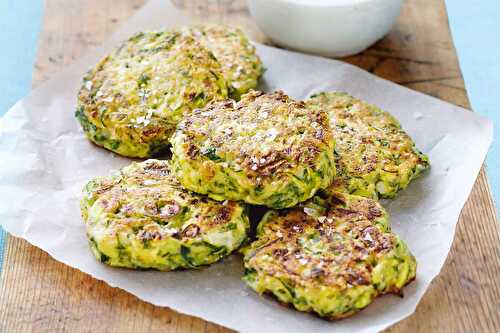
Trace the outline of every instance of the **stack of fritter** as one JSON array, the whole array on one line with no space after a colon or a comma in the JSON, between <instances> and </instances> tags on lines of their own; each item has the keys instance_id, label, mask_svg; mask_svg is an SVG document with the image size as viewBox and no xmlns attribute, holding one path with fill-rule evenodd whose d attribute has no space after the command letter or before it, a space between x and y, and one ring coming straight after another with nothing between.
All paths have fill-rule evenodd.
<instances>
[{"instance_id":1,"label":"stack of fritter","mask_svg":"<svg viewBox=\"0 0 500 333\"><path fill-rule=\"evenodd\" d=\"M390 231L389 215L378 202L378 198L392 198L430 165L427 157L420 152L395 118L378 108L341 93L320 93L305 101L296 101L280 91L267 94L253 90L263 72L262 64L252 45L240 30L221 26L192 26L171 31L138 33L125 42L87 73L80 91L76 115L89 139L98 145L128 157L152 157L166 153L171 145L172 160L149 160L131 165L108 177L97 177L86 185L81 205L92 252L101 261L112 266L140 269L174 270L181 268L193 268L214 263L244 245L245 282L259 293L268 293L301 311L312 311L323 317L333 319L349 316L370 304L377 295L398 292L416 276L416 261L402 240ZM269 209L257 226L256 239L250 239L249 209L255 209L255 204Z\"/></svg>"}]
</instances>

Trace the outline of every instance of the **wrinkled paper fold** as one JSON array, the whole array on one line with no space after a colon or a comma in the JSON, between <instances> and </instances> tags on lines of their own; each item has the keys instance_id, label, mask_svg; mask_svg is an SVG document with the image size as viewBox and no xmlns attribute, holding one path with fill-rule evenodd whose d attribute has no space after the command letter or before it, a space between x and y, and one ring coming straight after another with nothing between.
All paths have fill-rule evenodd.
<instances>
[{"instance_id":1,"label":"wrinkled paper fold","mask_svg":"<svg viewBox=\"0 0 500 333\"><path fill-rule=\"evenodd\" d=\"M337 322L328 322L313 316L284 308L268 298L259 296L245 286L241 279L243 271L241 256L234 255L217 264L199 270L176 272L135 271L109 268L94 259L88 248L79 208L80 189L92 177L106 174L131 162L95 146L86 140L74 117L77 92L84 72L120 40L139 30L160 29L187 23L191 20L179 12L166 0L152 0L123 26L104 46L56 75L14 106L0 121L0 223L10 234L23 238L47 252L57 260L131 293L145 301L192 315L244 332L376 332L412 314L432 279L439 273L449 251L460 212L470 192L492 140L492 123L483 117L461 108L383 80L343 62L286 51L257 44L257 49L267 69L260 88L266 91L281 89L296 98L304 98L315 92L330 90L344 91L375 104L395 115L420 147L430 158L433 167L394 200L382 202L391 214L393 228L406 242L418 261L417 280L404 289L405 298L388 295L381 298L357 315Z\"/></svg>"}]
</instances>

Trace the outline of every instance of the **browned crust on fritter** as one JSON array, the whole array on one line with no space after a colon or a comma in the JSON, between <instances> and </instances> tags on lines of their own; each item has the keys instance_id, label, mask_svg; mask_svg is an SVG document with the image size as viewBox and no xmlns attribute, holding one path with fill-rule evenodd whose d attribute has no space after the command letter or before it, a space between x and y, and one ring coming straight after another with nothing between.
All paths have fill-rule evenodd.
<instances>
[{"instance_id":1,"label":"browned crust on fritter","mask_svg":"<svg viewBox=\"0 0 500 333\"><path fill-rule=\"evenodd\" d=\"M158 225L168 223L179 214L182 214L182 207L189 207L198 206L197 212L194 217L198 222L181 232L168 236L181 239L195 238L198 234L228 222L235 213L238 203L233 201L228 201L223 204L216 203L206 197L194 194L183 188L171 173L167 162L151 160L143 163L144 168L136 169L133 173L122 174L117 177L106 177L94 182L93 194L99 196L99 203L104 211L115 215L114 223L116 228L125 227L129 224L144 222L144 228L138 236L143 240L163 239L164 235L159 232ZM141 198L142 202L140 208L129 204L131 198ZM156 182L151 186L150 182ZM213 204L208 204L210 200Z\"/></svg>"},{"instance_id":2,"label":"browned crust on fritter","mask_svg":"<svg viewBox=\"0 0 500 333\"><path fill-rule=\"evenodd\" d=\"M208 146L217 151L217 155L223 160L229 160L233 161L250 176L268 176L285 171L300 165L314 166L321 152L319 147L332 146L332 138L327 114L307 109L304 103L294 101L281 91L268 94L257 91L252 91L242 96L241 100L237 103L231 100L213 103L203 109L196 110L181 123L179 127L185 134L187 138L187 150L189 158L196 159L203 153L201 145ZM265 140L258 137L246 137L240 133L247 130L251 132L250 126L254 126L258 129L263 126L268 136L276 139L265 147ZM221 131L218 127L233 123L234 127L226 127ZM285 123L284 118L292 119L292 125ZM234 131L239 131L239 135L235 135Z\"/></svg>"},{"instance_id":3,"label":"browned crust on fritter","mask_svg":"<svg viewBox=\"0 0 500 333\"><path fill-rule=\"evenodd\" d=\"M396 240L392 234L383 232L375 226L376 221L384 212L377 202L367 199L356 202L348 208L342 207L343 197L339 194L337 204L332 200L332 205L324 215L319 218L307 215L302 209L293 209L286 211L281 211L278 216L264 226L262 238L271 237L261 247L255 250L254 254L248 261L250 268L252 264L252 259L264 252L272 256L275 264L257 268L264 271L271 276L283 276L294 281L299 284L317 284L345 289L349 286L366 285L371 284L371 265L357 265L366 260L370 256L376 257L391 250L395 244ZM330 247L319 257L307 254L302 243L304 235L308 235L313 232L318 235L323 243ZM304 266L313 267L308 277L299 272ZM327 267L337 267L336 271L331 270Z\"/></svg>"},{"instance_id":4,"label":"browned crust on fritter","mask_svg":"<svg viewBox=\"0 0 500 333\"><path fill-rule=\"evenodd\" d=\"M323 316L311 309L303 312L314 315L316 317L326 321L336 321L344 319L349 317L362 311L368 307L364 307L362 308L358 308L336 315L327 316ZM393 294L403 298L404 296L403 292L403 288L407 286L417 279L413 277L406 282L402 288L393 288L385 292L378 293L375 297L376 298L380 297L387 294ZM270 291L266 291L264 294L269 300L277 302L280 305L288 309L295 310L293 303L286 303L281 301Z\"/></svg>"}]
</instances>

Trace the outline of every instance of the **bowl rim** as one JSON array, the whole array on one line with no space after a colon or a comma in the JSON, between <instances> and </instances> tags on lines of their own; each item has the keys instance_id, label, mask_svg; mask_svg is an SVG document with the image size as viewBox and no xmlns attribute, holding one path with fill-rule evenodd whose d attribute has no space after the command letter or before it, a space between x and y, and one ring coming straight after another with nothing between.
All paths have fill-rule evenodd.
<instances>
[{"instance_id":1,"label":"bowl rim","mask_svg":"<svg viewBox=\"0 0 500 333\"><path fill-rule=\"evenodd\" d=\"M274 2L278 2L285 3L290 5L312 8L339 8L352 7L365 4L379 2L403 2L403 0L248 0L250 3L261 2L269 3Z\"/></svg>"}]
</instances>

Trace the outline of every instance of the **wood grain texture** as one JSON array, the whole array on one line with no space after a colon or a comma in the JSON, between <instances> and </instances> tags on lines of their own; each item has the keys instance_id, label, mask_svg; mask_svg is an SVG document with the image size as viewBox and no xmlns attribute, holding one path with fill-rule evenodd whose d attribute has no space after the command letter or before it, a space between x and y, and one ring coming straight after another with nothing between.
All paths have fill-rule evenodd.
<instances>
[{"instance_id":1,"label":"wood grain texture","mask_svg":"<svg viewBox=\"0 0 500 333\"><path fill-rule=\"evenodd\" d=\"M0 332L146 332L151 331L174 332L229 332L225 328L140 301L133 296L55 261L44 252L19 239L9 236L0 286ZM477 180L470 197L462 212L451 252L441 273L433 283L413 315L388 330L392 332L500 332L500 230L484 170ZM390 80L461 106L470 107L448 27L443 0L407 0L401 17L389 35L365 52L345 60ZM132 14L143 4L144 0L119 1L105 0L46 0L45 19L39 47L39 54L34 76L35 86L102 41L123 21ZM268 42L249 17L244 1L237 0L223 11L212 8L203 11L199 9L199 1L178 1L197 13L211 16L225 23L238 25L247 31L256 41Z\"/></svg>"}]
</instances>

